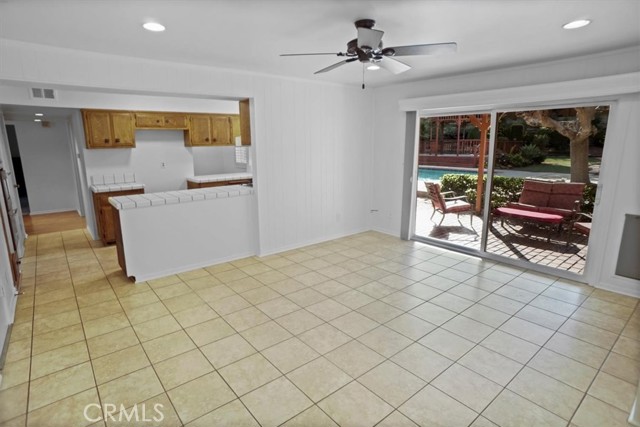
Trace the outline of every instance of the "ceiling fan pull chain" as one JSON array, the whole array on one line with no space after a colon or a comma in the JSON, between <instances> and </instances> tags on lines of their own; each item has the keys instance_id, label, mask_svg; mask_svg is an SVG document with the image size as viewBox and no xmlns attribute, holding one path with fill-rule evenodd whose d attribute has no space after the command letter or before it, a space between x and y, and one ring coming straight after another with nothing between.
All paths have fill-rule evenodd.
<instances>
[{"instance_id":1,"label":"ceiling fan pull chain","mask_svg":"<svg viewBox=\"0 0 640 427\"><path fill-rule=\"evenodd\" d=\"M364 91L365 87L365 81L364 83L365 75L365 65L366 64L362 63L362 88Z\"/></svg>"}]
</instances>

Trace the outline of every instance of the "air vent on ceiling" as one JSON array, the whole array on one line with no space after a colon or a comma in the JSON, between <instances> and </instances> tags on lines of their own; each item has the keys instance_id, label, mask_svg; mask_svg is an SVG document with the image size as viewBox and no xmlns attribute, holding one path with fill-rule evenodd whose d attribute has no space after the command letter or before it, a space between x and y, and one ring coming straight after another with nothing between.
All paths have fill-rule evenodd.
<instances>
[{"instance_id":1,"label":"air vent on ceiling","mask_svg":"<svg viewBox=\"0 0 640 427\"><path fill-rule=\"evenodd\" d=\"M54 89L40 88L31 88L31 94L32 98L54 99L56 98Z\"/></svg>"}]
</instances>

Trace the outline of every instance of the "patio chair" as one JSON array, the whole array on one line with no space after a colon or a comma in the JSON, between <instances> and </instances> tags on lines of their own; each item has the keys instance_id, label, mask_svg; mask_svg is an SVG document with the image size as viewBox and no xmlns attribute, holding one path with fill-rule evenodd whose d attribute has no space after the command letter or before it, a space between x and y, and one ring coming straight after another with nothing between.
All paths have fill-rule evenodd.
<instances>
[{"instance_id":1,"label":"patio chair","mask_svg":"<svg viewBox=\"0 0 640 427\"><path fill-rule=\"evenodd\" d=\"M446 214L453 213L457 214L458 220L460 223L459 214L470 214L470 223L473 228L473 208L468 201L466 196L455 196L454 192L450 191L444 192L440 192L440 184L424 181L427 189L427 197L432 203L434 209L430 219L432 220L436 211L440 212L443 216L438 224L439 227L442 223Z\"/></svg>"},{"instance_id":2,"label":"patio chair","mask_svg":"<svg viewBox=\"0 0 640 427\"><path fill-rule=\"evenodd\" d=\"M569 245L571 238L572 230L589 237L592 223L592 216L586 213L578 212L572 219L569 223L567 234L567 246Z\"/></svg>"}]
</instances>

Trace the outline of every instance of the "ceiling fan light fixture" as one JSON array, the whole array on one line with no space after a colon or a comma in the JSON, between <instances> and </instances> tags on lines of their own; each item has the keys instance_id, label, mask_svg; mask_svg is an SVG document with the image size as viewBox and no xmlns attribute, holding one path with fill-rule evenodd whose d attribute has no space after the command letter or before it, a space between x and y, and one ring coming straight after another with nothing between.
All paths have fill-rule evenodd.
<instances>
[{"instance_id":1,"label":"ceiling fan light fixture","mask_svg":"<svg viewBox=\"0 0 640 427\"><path fill-rule=\"evenodd\" d=\"M372 71L379 70L380 68L381 67L375 64L371 64L366 67L366 69Z\"/></svg>"},{"instance_id":2,"label":"ceiling fan light fixture","mask_svg":"<svg viewBox=\"0 0 640 427\"><path fill-rule=\"evenodd\" d=\"M590 24L592 20L584 19L578 19L580 20L575 20L570 22L563 25L563 29L568 29L568 30L572 29L576 29L584 27Z\"/></svg>"},{"instance_id":3,"label":"ceiling fan light fixture","mask_svg":"<svg viewBox=\"0 0 640 427\"><path fill-rule=\"evenodd\" d=\"M161 32L166 30L165 26L159 23L155 22L148 22L143 24L143 28L149 31L156 32Z\"/></svg>"}]
</instances>

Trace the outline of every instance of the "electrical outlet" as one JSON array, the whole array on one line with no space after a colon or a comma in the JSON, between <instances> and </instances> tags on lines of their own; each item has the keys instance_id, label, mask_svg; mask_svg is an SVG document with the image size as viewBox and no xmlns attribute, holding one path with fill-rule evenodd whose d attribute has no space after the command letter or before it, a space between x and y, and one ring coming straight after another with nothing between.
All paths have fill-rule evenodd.
<instances>
[{"instance_id":1,"label":"electrical outlet","mask_svg":"<svg viewBox=\"0 0 640 427\"><path fill-rule=\"evenodd\" d=\"M161 162L161 167L162 169L166 168L166 162Z\"/></svg>"}]
</instances>

